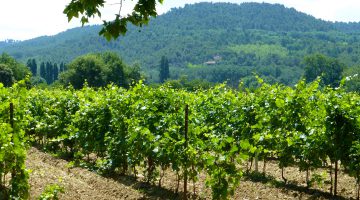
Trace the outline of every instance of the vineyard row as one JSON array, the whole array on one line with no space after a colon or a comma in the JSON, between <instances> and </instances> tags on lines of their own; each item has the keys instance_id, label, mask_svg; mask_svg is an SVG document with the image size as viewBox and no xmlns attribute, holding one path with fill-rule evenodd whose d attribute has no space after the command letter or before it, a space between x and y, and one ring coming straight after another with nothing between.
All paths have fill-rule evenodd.
<instances>
[{"instance_id":1,"label":"vineyard row","mask_svg":"<svg viewBox=\"0 0 360 200\"><path fill-rule=\"evenodd\" d=\"M318 82L307 84L301 81L294 87L261 83L261 87L253 91L244 89L232 90L221 84L212 89L192 92L177 90L165 85L158 88L151 88L140 83L128 90L113 86L102 89L85 88L81 90L67 89L44 90L38 89L27 90L19 85L9 89L0 87L1 136L0 165L10 166L0 173L3 178L17 166L20 172L24 165L12 162L24 162L24 150L18 152L14 149L25 149L22 138L41 145L48 151L52 151L77 161L85 159L91 155L96 155L95 168L100 173L111 175L117 173L123 174L131 172L136 174L138 169L143 169L146 180L150 182L157 180L161 181L161 170L170 169L186 181L196 182L200 173L207 173L206 185L212 190L212 199L226 199L234 192L244 171L242 164L253 158L266 161L270 157L275 157L281 169L294 165L304 172L320 168L327 164L335 174L333 193L337 194L337 172L340 164L348 174L359 180L360 172L360 94L346 92L341 89L320 88ZM9 125L9 101L15 104L15 129ZM25 181L27 175L25 170L22 174Z\"/></svg>"}]
</instances>

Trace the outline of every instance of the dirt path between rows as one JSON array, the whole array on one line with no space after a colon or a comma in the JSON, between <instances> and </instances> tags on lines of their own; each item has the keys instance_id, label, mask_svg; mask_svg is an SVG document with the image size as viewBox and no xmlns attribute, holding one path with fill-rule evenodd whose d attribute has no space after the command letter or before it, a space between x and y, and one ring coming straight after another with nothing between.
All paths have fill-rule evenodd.
<instances>
[{"instance_id":1,"label":"dirt path between rows","mask_svg":"<svg viewBox=\"0 0 360 200\"><path fill-rule=\"evenodd\" d=\"M178 194L175 193L176 183L176 175L171 172L166 172L165 176L162 183L162 187L158 187L153 185L148 185L142 182L140 177L136 180L128 177L121 177L116 180L103 177L95 173L82 168L69 168L67 161L53 157L34 148L28 149L28 155L26 163L27 168L30 169L30 188L31 199L36 199L48 184L57 184L64 187L65 193L60 195L60 200L104 200L127 199L180 199ZM252 177L244 177L234 195L231 199L241 200L264 199L274 200L277 199L333 199L327 192L330 184L325 184L321 186L315 186L312 190L305 189L305 176L304 172L300 172L295 168L290 167L286 169L287 178L296 185L283 185L277 186L271 183L281 183L281 173L276 163L269 162L267 166L268 173L274 179L266 181L267 180L257 180ZM339 189L340 199L353 199L355 196L355 182L353 178L343 175L339 179ZM205 179L205 175L200 175L200 181L196 183L196 199L211 199L211 191L204 186ZM188 191L192 193L193 185L190 180ZM180 191L182 188L182 184L180 184Z\"/></svg>"},{"instance_id":2,"label":"dirt path between rows","mask_svg":"<svg viewBox=\"0 0 360 200\"><path fill-rule=\"evenodd\" d=\"M48 184L57 184L63 186L65 190L65 194L60 194L60 199L69 200L76 200L80 199L93 200L99 200L104 199L108 200L119 199L142 199L143 195L138 191L129 186L122 184L110 179L108 179L82 168L73 168L69 169L67 166L68 162L53 157L34 148L32 148L28 151L28 155L26 163L27 168L31 170L30 175L30 192L31 196L30 199L36 199Z\"/></svg>"}]
</instances>

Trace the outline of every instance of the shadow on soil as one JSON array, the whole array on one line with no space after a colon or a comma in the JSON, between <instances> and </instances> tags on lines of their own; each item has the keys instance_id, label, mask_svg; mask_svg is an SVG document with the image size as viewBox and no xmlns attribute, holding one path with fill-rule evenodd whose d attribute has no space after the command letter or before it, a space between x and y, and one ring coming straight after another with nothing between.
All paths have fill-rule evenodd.
<instances>
[{"instance_id":1,"label":"shadow on soil","mask_svg":"<svg viewBox=\"0 0 360 200\"><path fill-rule=\"evenodd\" d=\"M284 192L288 191L292 191L300 193L300 194L296 194L295 198L299 199L303 199L302 194L307 194L311 196L308 200L322 199L343 200L349 200L342 196L334 196L328 192L326 192L316 189L310 188L292 183L291 182L286 184L282 181L276 180L276 178L272 176L263 174L258 172L246 172L243 176L243 180L248 180L254 182L259 182L264 184L268 184L274 187L284 189ZM115 181L130 187L141 192L144 196L140 199L149 200L154 200L152 199L161 200L179 200L183 199L184 193L180 190L183 188L179 188L180 191L177 194L175 191L152 184L138 180L134 176L126 175L109 176L103 175L103 177L109 178ZM92 171L96 171L94 167L94 163L83 161L81 165L75 165L79 167L86 168ZM56 157L70 161L69 157L64 154L58 154L54 156ZM198 196L188 193L188 199L203 199ZM47 152L39 144L34 147L43 152ZM0 189L0 200L2 194Z\"/></svg>"},{"instance_id":2,"label":"shadow on soil","mask_svg":"<svg viewBox=\"0 0 360 200\"><path fill-rule=\"evenodd\" d=\"M104 175L106 174L100 176L102 176L113 180L121 184L123 184L141 192L144 196L140 199L149 200L179 200L183 199L184 193L180 190L183 188L179 188L179 192L177 194L175 191L152 184L138 180L134 176L128 175ZM83 160L73 160L72 157L65 153L57 153L55 154L50 154L54 157L62 159L68 161L75 161L73 162L74 167L80 167L92 171L96 173L97 169L94 162L91 162L85 159ZM33 146L39 150L39 151L48 153L52 151L47 151L42 145L35 143ZM199 199L199 197L195 195L188 192L188 199ZM2 200L1 193L0 194L0 200Z\"/></svg>"},{"instance_id":3,"label":"shadow on soil","mask_svg":"<svg viewBox=\"0 0 360 200\"><path fill-rule=\"evenodd\" d=\"M167 199L172 200L178 200L183 199L183 192L180 192L180 190L177 194L175 191L171 190L155 185L137 180L134 176L122 175L123 176L112 177L108 177L120 183L133 188L134 189L139 191L145 195L142 199L150 200L151 199L155 199L159 200L159 199L163 200ZM195 196L188 196L189 199L197 199L197 197Z\"/></svg>"},{"instance_id":4,"label":"shadow on soil","mask_svg":"<svg viewBox=\"0 0 360 200\"><path fill-rule=\"evenodd\" d=\"M340 196L334 196L328 192L326 192L316 189L314 189L292 183L291 182L286 184L282 181L276 180L275 177L269 175L265 175L261 173L257 172L249 172L244 174L244 178L245 180L249 180L255 182L260 182L264 184L270 184L270 185L278 188L282 188L291 191L295 191L301 193L296 197L302 200L301 195L303 193L307 194L311 196L311 197L307 199L311 200L319 199L326 198L324 199L343 200L347 200L347 198Z\"/></svg>"}]
</instances>

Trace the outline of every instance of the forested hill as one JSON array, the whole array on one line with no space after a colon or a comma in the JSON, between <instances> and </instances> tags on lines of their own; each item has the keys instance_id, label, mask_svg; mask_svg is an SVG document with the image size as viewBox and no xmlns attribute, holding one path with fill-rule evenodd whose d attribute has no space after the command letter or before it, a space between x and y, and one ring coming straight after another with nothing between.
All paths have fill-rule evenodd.
<instances>
[{"instance_id":1,"label":"forested hill","mask_svg":"<svg viewBox=\"0 0 360 200\"><path fill-rule=\"evenodd\" d=\"M185 73L190 79L201 78L217 82L227 81L236 86L239 79L247 79L254 71L271 81L279 81L289 85L295 83L303 73L301 62L305 55L319 52L339 59L349 66L354 65L360 62L356 55L360 52L360 34L357 33L360 28L359 23L334 23L321 20L279 4L253 3L232 4L228 3L199 3L192 5L187 5L183 8L176 8L152 20L149 25L142 28L129 27L128 35L110 43L98 36L99 26L91 26L69 30L54 36L45 36L21 42L0 43L0 52L6 52L25 63L28 58L34 58L40 61L67 62L82 54L111 50L119 53L127 63L139 62L146 73L149 81L157 81L158 66L162 56L166 56L170 62L172 78L178 78Z\"/></svg>"},{"instance_id":2,"label":"forested hill","mask_svg":"<svg viewBox=\"0 0 360 200\"><path fill-rule=\"evenodd\" d=\"M183 9L174 9L160 18L158 23L164 24L174 29L178 28L191 29L257 29L273 31L328 31L334 29L331 23L316 19L309 15L299 12L292 8L287 8L280 4L256 3L244 3L239 6L228 3L217 3L213 4L209 3L201 3L193 5L188 5ZM181 19L180 26L178 22L175 21Z\"/></svg>"}]
</instances>

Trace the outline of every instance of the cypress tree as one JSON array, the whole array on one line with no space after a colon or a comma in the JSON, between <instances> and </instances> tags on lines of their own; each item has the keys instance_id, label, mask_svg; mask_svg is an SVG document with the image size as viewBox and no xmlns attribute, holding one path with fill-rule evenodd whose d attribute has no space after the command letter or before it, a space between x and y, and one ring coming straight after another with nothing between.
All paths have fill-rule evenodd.
<instances>
[{"instance_id":1,"label":"cypress tree","mask_svg":"<svg viewBox=\"0 0 360 200\"><path fill-rule=\"evenodd\" d=\"M32 59L31 64L32 62L31 71L35 77L36 75L37 77L37 67L38 67L35 59Z\"/></svg>"},{"instance_id":2,"label":"cypress tree","mask_svg":"<svg viewBox=\"0 0 360 200\"><path fill-rule=\"evenodd\" d=\"M32 63L31 59L28 59L26 65L31 71L32 73L31 67L32 69Z\"/></svg>"},{"instance_id":3,"label":"cypress tree","mask_svg":"<svg viewBox=\"0 0 360 200\"><path fill-rule=\"evenodd\" d=\"M46 73L45 64L43 61L40 66L40 76L46 80Z\"/></svg>"},{"instance_id":4,"label":"cypress tree","mask_svg":"<svg viewBox=\"0 0 360 200\"><path fill-rule=\"evenodd\" d=\"M27 66L30 70L34 77L35 76L37 75L37 67L36 60L34 59L28 59L26 66L27 64Z\"/></svg>"},{"instance_id":5,"label":"cypress tree","mask_svg":"<svg viewBox=\"0 0 360 200\"><path fill-rule=\"evenodd\" d=\"M58 67L56 63L54 63L53 68L53 82L57 80L58 80L59 71Z\"/></svg>"},{"instance_id":6,"label":"cypress tree","mask_svg":"<svg viewBox=\"0 0 360 200\"><path fill-rule=\"evenodd\" d=\"M169 68L169 64L168 59L164 56L162 56L160 64L160 71L159 78L161 83L164 83L166 79L168 79L170 76Z\"/></svg>"},{"instance_id":7,"label":"cypress tree","mask_svg":"<svg viewBox=\"0 0 360 200\"><path fill-rule=\"evenodd\" d=\"M60 73L64 71L64 64L65 63L61 62L59 72L60 70Z\"/></svg>"},{"instance_id":8,"label":"cypress tree","mask_svg":"<svg viewBox=\"0 0 360 200\"><path fill-rule=\"evenodd\" d=\"M47 62L46 65L46 73L45 78L48 84L50 84L54 81L52 80L53 74L52 64L51 62Z\"/></svg>"}]
</instances>

